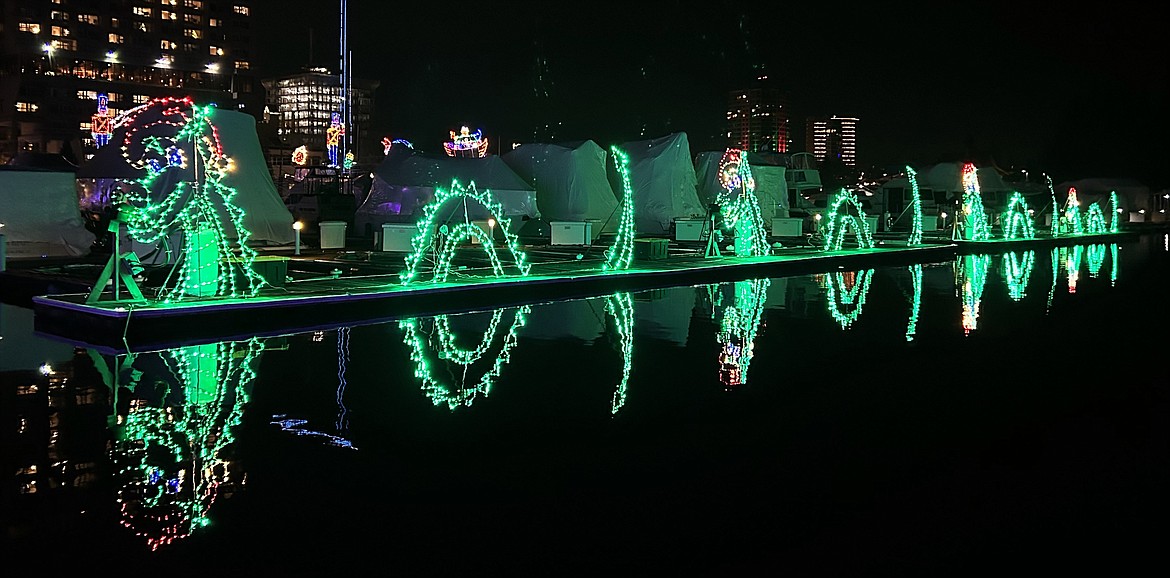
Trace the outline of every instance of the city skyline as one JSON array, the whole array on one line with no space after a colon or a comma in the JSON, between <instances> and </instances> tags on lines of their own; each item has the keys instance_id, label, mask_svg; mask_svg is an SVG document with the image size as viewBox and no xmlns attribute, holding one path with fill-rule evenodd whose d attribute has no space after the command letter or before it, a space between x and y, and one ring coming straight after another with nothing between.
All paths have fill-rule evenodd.
<instances>
[{"instance_id":1,"label":"city skyline","mask_svg":"<svg viewBox=\"0 0 1170 578\"><path fill-rule=\"evenodd\" d=\"M584 7L523 4L501 9L484 5L384 7L353 1L351 8L354 75L381 81L374 127L436 151L447 132L464 124L483 129L498 142L589 138L606 143L654 137L685 130L694 146L716 148L714 137L725 130L725 94L747 82L762 66L790 94L795 128L804 116L837 114L859 117L867 127L858 151L865 163L927 163L970 155L1005 166L1020 165L1073 177L1072 172L1105 173L1164 181L1157 164L1168 148L1155 134L1165 128L1166 67L1156 57L1153 13L1138 11L1081 14L1007 5L940 9L868 8L846 13L810 6L740 12L713 10L697 13L680 2L631 7L602 3ZM274 12L274 1L256 2L257 22L282 22L282 26L258 26L270 39L258 43L267 76L291 72L309 61L311 26L314 62L336 67L337 19L318 14ZM532 128L549 123L547 132Z\"/></svg>"}]
</instances>

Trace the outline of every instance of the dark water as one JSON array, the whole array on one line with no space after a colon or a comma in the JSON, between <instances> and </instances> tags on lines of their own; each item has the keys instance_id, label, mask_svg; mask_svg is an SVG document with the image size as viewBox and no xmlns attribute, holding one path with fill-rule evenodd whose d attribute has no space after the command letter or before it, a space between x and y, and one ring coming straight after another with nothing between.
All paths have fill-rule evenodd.
<instances>
[{"instance_id":1,"label":"dark water","mask_svg":"<svg viewBox=\"0 0 1170 578\"><path fill-rule=\"evenodd\" d=\"M231 575L243 571L320 575L372 568L391 573L609 572L778 570L873 574L966 570L1129 570L1161 561L1165 545L1170 441L1165 297L1170 276L1170 239L1159 232L1125 244L960 259L956 262L692 287L425 319L125 356L100 356L31 334L31 312L3 306L2 342L5 559L10 569Z\"/></svg>"}]
</instances>

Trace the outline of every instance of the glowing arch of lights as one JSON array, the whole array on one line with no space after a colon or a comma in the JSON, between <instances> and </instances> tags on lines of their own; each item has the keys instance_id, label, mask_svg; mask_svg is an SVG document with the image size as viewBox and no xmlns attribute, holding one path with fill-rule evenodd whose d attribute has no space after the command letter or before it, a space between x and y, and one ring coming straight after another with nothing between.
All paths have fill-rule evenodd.
<instances>
[{"instance_id":1,"label":"glowing arch of lights","mask_svg":"<svg viewBox=\"0 0 1170 578\"><path fill-rule=\"evenodd\" d=\"M243 297L254 296L266 282L252 269L257 252L247 245L251 232L242 224L246 214L234 201L238 191L222 182L233 169L233 161L224 152L218 129L211 120L215 107L194 105L191 98L158 98L128 111L115 123L126 128L120 154L132 168L144 171L144 176L126 182L136 185L122 191L119 201L124 205L119 214L133 240L147 244L158 243L177 228L184 234L180 268L158 295L165 302L179 301L189 294ZM188 162L187 145L195 164L193 181L177 181L171 186L159 178L169 171L187 168ZM147 111L159 111L159 118L139 123ZM206 251L214 252L215 259L199 258Z\"/></svg>"},{"instance_id":2,"label":"glowing arch of lights","mask_svg":"<svg viewBox=\"0 0 1170 578\"><path fill-rule=\"evenodd\" d=\"M734 298L732 304L725 307L717 339L722 346L719 356L720 368L720 378L725 388L732 388L746 384L751 362L754 356L754 347L763 313L767 290L770 284L770 279L765 278L734 282Z\"/></svg>"},{"instance_id":3,"label":"glowing arch of lights","mask_svg":"<svg viewBox=\"0 0 1170 578\"><path fill-rule=\"evenodd\" d=\"M1096 278L1099 274L1105 260L1107 252L1107 247L1103 244L1093 244L1086 247L1086 260L1089 274L1091 278Z\"/></svg>"},{"instance_id":4,"label":"glowing arch of lights","mask_svg":"<svg viewBox=\"0 0 1170 578\"><path fill-rule=\"evenodd\" d=\"M991 255L968 255L957 261L959 285L962 291L962 326L966 336L977 328L981 300L991 260Z\"/></svg>"},{"instance_id":5,"label":"glowing arch of lights","mask_svg":"<svg viewBox=\"0 0 1170 578\"><path fill-rule=\"evenodd\" d=\"M724 224L735 231L735 251L737 256L762 256L769 255L771 251L758 199L755 194L755 182L751 172L746 152L738 149L727 149L719 164L718 177L721 186L717 200Z\"/></svg>"},{"instance_id":6,"label":"glowing arch of lights","mask_svg":"<svg viewBox=\"0 0 1170 578\"><path fill-rule=\"evenodd\" d=\"M612 146L611 150L615 163L616 169L621 179L622 186L621 214L616 239L606 251L606 262L602 265L603 270L621 270L628 269L633 259L633 243L635 236L635 228L634 215L635 207L633 193L629 173L629 156L617 146Z\"/></svg>"},{"instance_id":7,"label":"glowing arch of lights","mask_svg":"<svg viewBox=\"0 0 1170 578\"><path fill-rule=\"evenodd\" d=\"M979 188L977 173L974 163L965 163L962 170L962 180L964 191L962 202L962 212L965 223L963 230L964 238L968 240L989 240L991 237L988 219Z\"/></svg>"},{"instance_id":8,"label":"glowing arch of lights","mask_svg":"<svg viewBox=\"0 0 1170 578\"><path fill-rule=\"evenodd\" d=\"M1025 297L1027 288L1035 263L1036 258L1035 251L1026 251L1019 254L1015 252L1007 252L1002 257L1002 270L1010 298L1015 301L1020 301Z\"/></svg>"},{"instance_id":9,"label":"glowing arch of lights","mask_svg":"<svg viewBox=\"0 0 1170 578\"><path fill-rule=\"evenodd\" d=\"M1089 207L1086 213L1085 220L1085 232L1088 234L1101 234L1110 231L1105 222L1103 212L1098 203L1094 202Z\"/></svg>"},{"instance_id":10,"label":"glowing arch of lights","mask_svg":"<svg viewBox=\"0 0 1170 578\"><path fill-rule=\"evenodd\" d=\"M615 326L619 339L623 362L622 377L615 389L611 402L611 415L616 415L626 403L626 398L628 383L632 367L634 315L633 301L630 292L617 292L606 299L606 312L614 318Z\"/></svg>"},{"instance_id":11,"label":"glowing arch of lights","mask_svg":"<svg viewBox=\"0 0 1170 578\"><path fill-rule=\"evenodd\" d=\"M835 272L828 275L827 292L828 293L826 303L830 314L840 325L843 330L849 328L860 316L869 291L874 269L869 269L850 273Z\"/></svg>"},{"instance_id":12,"label":"glowing arch of lights","mask_svg":"<svg viewBox=\"0 0 1170 578\"><path fill-rule=\"evenodd\" d=\"M1035 239L1035 231L1031 215L1024 196L1018 192L1014 192L1010 198L1006 209L1002 216L1001 222L1005 239Z\"/></svg>"},{"instance_id":13,"label":"glowing arch of lights","mask_svg":"<svg viewBox=\"0 0 1170 578\"><path fill-rule=\"evenodd\" d=\"M138 407L124 417L122 434L113 449L116 477L126 480L118 492L121 524L145 539L153 551L185 537L210 523L209 512L222 484L232 482L230 462L225 458L225 449L232 444L249 398L248 386L255 378L254 362L265 348L263 340L254 338L242 343L223 343L177 348L165 352L164 360L179 384L186 401L179 407Z\"/></svg>"},{"instance_id":14,"label":"glowing arch of lights","mask_svg":"<svg viewBox=\"0 0 1170 578\"><path fill-rule=\"evenodd\" d=\"M520 275L527 276L531 268L517 239L510 231L508 218L501 218L504 213L501 204L494 199L489 190L478 191L473 181L465 188L456 180L452 180L451 186L446 189L438 188L432 201L424 207L422 216L417 224L418 230L412 239L412 252L405 257L405 269L399 276L404 285L415 280L419 273L419 266L424 256L433 246L435 239L435 222L439 208L452 199L475 200L485 207L501 227L507 248ZM444 247L432 278L433 282L443 282L450 271L451 260L454 256L458 242L471 238L478 240L482 249L489 255L495 276L504 276L503 265L496 253L493 236L473 223L465 222L456 226Z\"/></svg>"},{"instance_id":15,"label":"glowing arch of lights","mask_svg":"<svg viewBox=\"0 0 1170 578\"><path fill-rule=\"evenodd\" d=\"M446 404L451 411L460 406L471 406L478 395L489 396L494 380L501 374L504 367L510 360L511 353L517 342L518 331L526 324L530 306L525 305L515 310L513 321L508 331L501 340L500 349L491 366L472 387L457 387L445 385L437 376L428 359L426 334L419 318L407 319L399 322L399 327L404 330L404 341L411 349L410 360L415 363L414 376L421 381L424 393L435 405ZM435 317L432 334L438 342L437 353L439 360L449 362L462 367L464 372L483 357L497 341L498 329L504 309L493 311L492 319L477 347L471 351L457 348L446 314Z\"/></svg>"},{"instance_id":16,"label":"glowing arch of lights","mask_svg":"<svg viewBox=\"0 0 1170 578\"><path fill-rule=\"evenodd\" d=\"M862 248L874 248L874 243L865 218L865 214L856 196L845 189L841 189L834 197L829 206L826 220L825 249L835 251L840 250L843 244L847 230L851 227L855 232L857 244ZM850 206L856 210L857 216L849 213Z\"/></svg>"},{"instance_id":17,"label":"glowing arch of lights","mask_svg":"<svg viewBox=\"0 0 1170 578\"><path fill-rule=\"evenodd\" d=\"M911 233L908 239L908 245L918 245L922 244L923 227L922 218L923 220L921 197L916 172L911 166L906 166L906 172L912 191L912 199L911 203L912 221Z\"/></svg>"}]
</instances>

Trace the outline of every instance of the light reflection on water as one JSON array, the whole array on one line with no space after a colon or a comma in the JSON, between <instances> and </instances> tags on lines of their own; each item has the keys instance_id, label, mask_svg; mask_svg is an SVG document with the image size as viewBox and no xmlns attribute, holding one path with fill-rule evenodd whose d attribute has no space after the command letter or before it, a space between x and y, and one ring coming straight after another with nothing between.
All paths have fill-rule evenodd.
<instances>
[{"instance_id":1,"label":"light reflection on water","mask_svg":"<svg viewBox=\"0 0 1170 578\"><path fill-rule=\"evenodd\" d=\"M245 490L245 464L237 459L245 415L269 426L268 434L255 437L286 452L302 451L306 444L341 453L386 444L372 433L388 417L434 423L476 418L524 421L545 407L522 405L517 396L563 385L565 419L636 420L652 414L664 395L703 404L713 395L752 396L799 381L829 379L856 360L838 358L865 340L881 355L911 356L921 341L968 343L989 330L997 340L1046 315L1054 315L1089 288L1099 303L1121 282L1119 256L1130 251L1115 244L1052 248L1047 260L1035 251L963 256L952 262L705 285L397 321L391 324L114 356L83 350L64 360L56 343L36 341L18 357L25 367L5 367L6 382L19 383L18 424L52 411L56 424L47 430L18 430L23 449L14 487L18 494L60 494L68 488L101 488L90 499L117 503L118 523L151 551L215 528L216 500ZM108 440L108 451L64 448L60 436L81 435ZM75 434L61 420L103 417L108 429ZM56 369L38 378L33 372L40 347ZM666 387L662 375L687 378ZM399 405L382 411L376 403L392 400ZM80 470L61 469L60 463L85 464ZM1068 288L1063 298L1056 289L1063 278ZM25 336L4 335L3 346ZM6 308L7 320L25 316ZM251 402L263 390L262 408ZM425 410L429 405L451 418ZM1108 282L1099 274L1108 265Z\"/></svg>"}]
</instances>

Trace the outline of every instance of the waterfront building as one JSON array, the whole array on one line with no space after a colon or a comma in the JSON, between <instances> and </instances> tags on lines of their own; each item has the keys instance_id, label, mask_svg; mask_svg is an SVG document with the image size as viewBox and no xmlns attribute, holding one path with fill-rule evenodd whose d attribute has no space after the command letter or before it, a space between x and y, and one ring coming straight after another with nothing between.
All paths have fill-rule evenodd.
<instances>
[{"instance_id":1,"label":"waterfront building","mask_svg":"<svg viewBox=\"0 0 1170 578\"><path fill-rule=\"evenodd\" d=\"M846 167L855 167L857 163L857 130L858 118L850 117L829 116L831 117L813 117L808 119L806 125L806 150L812 153L819 163L835 162Z\"/></svg>"},{"instance_id":2,"label":"waterfront building","mask_svg":"<svg viewBox=\"0 0 1170 578\"><path fill-rule=\"evenodd\" d=\"M197 102L258 114L262 98L252 76L251 0L212 2L201 0L144 0L136 2L100 2L92 0L28 0L4 5L0 53L0 164L22 152L63 154L80 164L101 144L105 120L159 96L192 97ZM99 99L103 95L104 110L99 111Z\"/></svg>"},{"instance_id":3,"label":"waterfront building","mask_svg":"<svg viewBox=\"0 0 1170 578\"><path fill-rule=\"evenodd\" d=\"M729 91L727 115L727 135L729 147L754 152L767 152L786 153L789 149L789 116L786 97L781 90L768 85L766 75L760 75L753 87Z\"/></svg>"}]
</instances>

